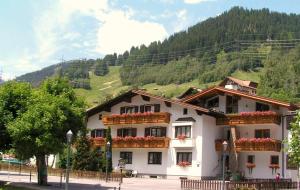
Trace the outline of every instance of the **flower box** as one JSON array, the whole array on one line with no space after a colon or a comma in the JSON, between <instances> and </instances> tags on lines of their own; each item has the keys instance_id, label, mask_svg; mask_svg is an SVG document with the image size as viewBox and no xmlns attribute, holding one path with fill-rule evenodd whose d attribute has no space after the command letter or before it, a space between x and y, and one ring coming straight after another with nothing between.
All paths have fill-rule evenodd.
<instances>
[{"instance_id":1,"label":"flower box","mask_svg":"<svg viewBox=\"0 0 300 190\"><path fill-rule=\"evenodd\" d=\"M280 152L281 148L281 141L272 139L270 138L249 138L251 139L245 138L241 138L235 141L235 143L236 151L240 152L241 151L271 151Z\"/></svg>"},{"instance_id":2,"label":"flower box","mask_svg":"<svg viewBox=\"0 0 300 190\"><path fill-rule=\"evenodd\" d=\"M130 124L134 124L153 123L169 123L170 121L170 113L164 112L147 112L143 113L138 113L124 114L120 114L106 115L102 116L102 121L104 125L113 125Z\"/></svg>"},{"instance_id":3,"label":"flower box","mask_svg":"<svg viewBox=\"0 0 300 190\"><path fill-rule=\"evenodd\" d=\"M184 162L179 162L177 165L181 167L186 167L191 165L191 163L190 162L182 161Z\"/></svg>"},{"instance_id":4,"label":"flower box","mask_svg":"<svg viewBox=\"0 0 300 190\"><path fill-rule=\"evenodd\" d=\"M186 139L186 135L179 135L176 137L180 140L185 140Z\"/></svg>"},{"instance_id":5,"label":"flower box","mask_svg":"<svg viewBox=\"0 0 300 190\"><path fill-rule=\"evenodd\" d=\"M217 122L216 120L217 125L229 125L248 124L280 124L281 120L279 115L275 112L271 111L259 111L255 112L242 112L238 114L228 114L224 117L217 118Z\"/></svg>"}]
</instances>

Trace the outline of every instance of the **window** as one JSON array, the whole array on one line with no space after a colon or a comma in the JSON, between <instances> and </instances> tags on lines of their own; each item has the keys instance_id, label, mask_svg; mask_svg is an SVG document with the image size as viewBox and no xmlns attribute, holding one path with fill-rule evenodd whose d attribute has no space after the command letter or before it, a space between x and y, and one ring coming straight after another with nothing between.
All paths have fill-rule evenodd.
<instances>
[{"instance_id":1,"label":"window","mask_svg":"<svg viewBox=\"0 0 300 190\"><path fill-rule=\"evenodd\" d=\"M132 164L132 152L120 152L120 158L124 159L125 161L126 159L126 164Z\"/></svg>"},{"instance_id":2,"label":"window","mask_svg":"<svg viewBox=\"0 0 300 190\"><path fill-rule=\"evenodd\" d=\"M293 170L297 170L298 169L297 164L293 163L290 157L289 156L288 154L286 157L287 167L287 169Z\"/></svg>"},{"instance_id":3,"label":"window","mask_svg":"<svg viewBox=\"0 0 300 190\"><path fill-rule=\"evenodd\" d=\"M117 136L119 137L123 137L130 136L135 137L137 133L137 129L135 128L120 128L122 129L117 129Z\"/></svg>"},{"instance_id":4,"label":"window","mask_svg":"<svg viewBox=\"0 0 300 190\"><path fill-rule=\"evenodd\" d=\"M226 96L226 113L237 113L238 111L238 97L234 96Z\"/></svg>"},{"instance_id":5,"label":"window","mask_svg":"<svg viewBox=\"0 0 300 190\"><path fill-rule=\"evenodd\" d=\"M255 162L255 156L253 155L248 155L247 159L247 163L249 163L254 164Z\"/></svg>"},{"instance_id":6,"label":"window","mask_svg":"<svg viewBox=\"0 0 300 190\"><path fill-rule=\"evenodd\" d=\"M291 129L291 125L294 121L295 123L295 116L291 115L290 115L286 117L286 127L289 131Z\"/></svg>"},{"instance_id":7,"label":"window","mask_svg":"<svg viewBox=\"0 0 300 190\"><path fill-rule=\"evenodd\" d=\"M102 120L102 114L99 114L99 120Z\"/></svg>"},{"instance_id":8,"label":"window","mask_svg":"<svg viewBox=\"0 0 300 190\"><path fill-rule=\"evenodd\" d=\"M176 126L175 129L175 138L176 138L180 135L184 135L188 138L192 137L191 136L191 126Z\"/></svg>"},{"instance_id":9,"label":"window","mask_svg":"<svg viewBox=\"0 0 300 190\"><path fill-rule=\"evenodd\" d=\"M162 162L162 153L160 152L149 152L148 155L148 164L161 164Z\"/></svg>"},{"instance_id":10,"label":"window","mask_svg":"<svg viewBox=\"0 0 300 190\"><path fill-rule=\"evenodd\" d=\"M140 111L141 113L146 112L160 112L160 104L147 104L145 105L141 105L140 107Z\"/></svg>"},{"instance_id":11,"label":"window","mask_svg":"<svg viewBox=\"0 0 300 190\"><path fill-rule=\"evenodd\" d=\"M177 157L176 164L179 164L181 162L187 162L192 163L192 152L177 152Z\"/></svg>"},{"instance_id":12,"label":"window","mask_svg":"<svg viewBox=\"0 0 300 190\"><path fill-rule=\"evenodd\" d=\"M188 110L189 109L185 108L183 110L183 115L187 115L188 114Z\"/></svg>"},{"instance_id":13,"label":"window","mask_svg":"<svg viewBox=\"0 0 300 190\"><path fill-rule=\"evenodd\" d=\"M120 114L129 113L137 113L139 108L138 106L123 106L125 107L120 107Z\"/></svg>"},{"instance_id":14,"label":"window","mask_svg":"<svg viewBox=\"0 0 300 190\"><path fill-rule=\"evenodd\" d=\"M145 128L145 137L149 136L160 137L166 137L166 127L148 127L150 128Z\"/></svg>"},{"instance_id":15,"label":"window","mask_svg":"<svg viewBox=\"0 0 300 190\"><path fill-rule=\"evenodd\" d=\"M269 105L264 104L256 102L256 111L269 111L270 109Z\"/></svg>"},{"instance_id":16,"label":"window","mask_svg":"<svg viewBox=\"0 0 300 190\"><path fill-rule=\"evenodd\" d=\"M219 107L219 97L216 97L207 101L207 108L210 108Z\"/></svg>"},{"instance_id":17,"label":"window","mask_svg":"<svg viewBox=\"0 0 300 190\"><path fill-rule=\"evenodd\" d=\"M91 136L92 138L101 137L105 138L106 136L106 129L95 129L91 130Z\"/></svg>"},{"instance_id":18,"label":"window","mask_svg":"<svg viewBox=\"0 0 300 190\"><path fill-rule=\"evenodd\" d=\"M275 155L272 155L270 159L270 164L273 165L278 165L279 163L279 156Z\"/></svg>"},{"instance_id":19,"label":"window","mask_svg":"<svg viewBox=\"0 0 300 190\"><path fill-rule=\"evenodd\" d=\"M257 129L259 130L255 130L255 138L270 138L270 129Z\"/></svg>"}]
</instances>

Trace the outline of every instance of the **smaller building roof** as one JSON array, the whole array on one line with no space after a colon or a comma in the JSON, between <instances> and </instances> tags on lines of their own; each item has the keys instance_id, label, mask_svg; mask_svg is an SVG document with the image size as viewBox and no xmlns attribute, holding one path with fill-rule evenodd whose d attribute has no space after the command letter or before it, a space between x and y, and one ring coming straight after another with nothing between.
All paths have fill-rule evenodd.
<instances>
[{"instance_id":1,"label":"smaller building roof","mask_svg":"<svg viewBox=\"0 0 300 190\"><path fill-rule=\"evenodd\" d=\"M186 97L194 94L201 91L201 89L195 87L191 87L189 88L176 98L181 99L182 99Z\"/></svg>"},{"instance_id":2,"label":"smaller building roof","mask_svg":"<svg viewBox=\"0 0 300 190\"><path fill-rule=\"evenodd\" d=\"M229 80L230 80L239 85L244 87L253 88L257 88L258 84L258 83L248 80L243 80L232 77L227 77L218 85L221 86L225 87L225 86L228 81Z\"/></svg>"}]
</instances>

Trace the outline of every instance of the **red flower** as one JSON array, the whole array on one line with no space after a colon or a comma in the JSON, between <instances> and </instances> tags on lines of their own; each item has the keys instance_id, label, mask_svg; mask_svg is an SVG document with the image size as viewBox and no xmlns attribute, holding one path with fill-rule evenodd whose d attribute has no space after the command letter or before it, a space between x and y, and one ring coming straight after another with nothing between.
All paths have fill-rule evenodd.
<instances>
[{"instance_id":1,"label":"red flower","mask_svg":"<svg viewBox=\"0 0 300 190\"><path fill-rule=\"evenodd\" d=\"M270 167L269 168L275 169L279 169L280 168L279 164L272 164L268 166Z\"/></svg>"},{"instance_id":2,"label":"red flower","mask_svg":"<svg viewBox=\"0 0 300 190\"><path fill-rule=\"evenodd\" d=\"M246 163L246 167L249 168L253 168L257 166L253 163Z\"/></svg>"},{"instance_id":3,"label":"red flower","mask_svg":"<svg viewBox=\"0 0 300 190\"><path fill-rule=\"evenodd\" d=\"M182 161L183 162L179 162L178 165L182 167L185 167L191 165L191 163L190 162Z\"/></svg>"},{"instance_id":4,"label":"red flower","mask_svg":"<svg viewBox=\"0 0 300 190\"><path fill-rule=\"evenodd\" d=\"M185 140L186 136L187 135L179 135L176 137L180 140Z\"/></svg>"}]
</instances>

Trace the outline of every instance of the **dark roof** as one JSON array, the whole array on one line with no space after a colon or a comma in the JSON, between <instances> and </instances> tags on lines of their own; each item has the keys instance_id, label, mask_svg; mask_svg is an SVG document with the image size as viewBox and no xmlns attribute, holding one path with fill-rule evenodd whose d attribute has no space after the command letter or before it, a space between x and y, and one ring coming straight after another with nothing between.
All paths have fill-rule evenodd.
<instances>
[{"instance_id":1,"label":"dark roof","mask_svg":"<svg viewBox=\"0 0 300 190\"><path fill-rule=\"evenodd\" d=\"M217 87L213 87L200 92L194 95L188 97L181 101L188 103L196 99L197 98L203 97L209 95L216 94L220 92L226 93L243 97L259 101L267 103L274 104L280 106L285 107L291 110L295 110L295 109L299 108L299 106L291 104L291 103L281 101L265 97L256 95L252 95L247 93L235 90L228 89L218 86Z\"/></svg>"},{"instance_id":2,"label":"dark roof","mask_svg":"<svg viewBox=\"0 0 300 190\"><path fill-rule=\"evenodd\" d=\"M192 117L182 117L184 118L179 118L175 121L188 121L195 122L196 120Z\"/></svg>"},{"instance_id":3,"label":"dark roof","mask_svg":"<svg viewBox=\"0 0 300 190\"><path fill-rule=\"evenodd\" d=\"M166 102L176 104L181 106L187 108L193 109L201 113L209 115L214 116L220 115L220 113L211 111L211 110L197 106L187 103L176 100L169 99L164 97L155 95L148 93L143 90L131 90L118 96L104 103L97 106L91 108L86 111L88 117L100 112L103 111L110 109L110 107L119 103L129 98L132 98L133 96L140 95L148 97Z\"/></svg>"}]
</instances>

